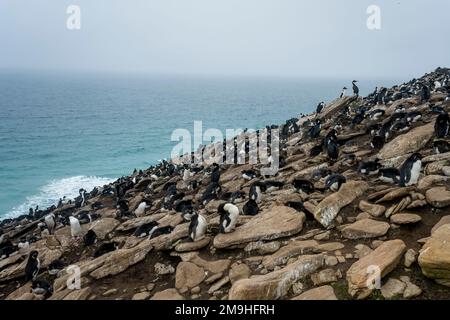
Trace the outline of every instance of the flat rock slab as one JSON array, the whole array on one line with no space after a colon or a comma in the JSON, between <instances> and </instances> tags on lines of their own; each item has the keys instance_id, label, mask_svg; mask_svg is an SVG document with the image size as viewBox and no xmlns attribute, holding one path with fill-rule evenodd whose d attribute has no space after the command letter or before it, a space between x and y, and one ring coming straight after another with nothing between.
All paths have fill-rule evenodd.
<instances>
[{"instance_id":1,"label":"flat rock slab","mask_svg":"<svg viewBox=\"0 0 450 320\"><path fill-rule=\"evenodd\" d=\"M434 122L432 122L423 126L417 127L404 134L398 136L394 139L385 145L383 147L378 153L378 157L383 160L396 157L410 153L416 152L423 148L434 135Z\"/></svg>"},{"instance_id":2,"label":"flat rock slab","mask_svg":"<svg viewBox=\"0 0 450 320\"><path fill-rule=\"evenodd\" d=\"M325 265L325 256L321 254L317 255L309 255L301 256L297 261L290 264L284 268L264 275L255 276L251 278L239 280L233 284L229 292L229 300L273 300L283 298L287 293L291 286L300 279L305 277L313 273Z\"/></svg>"},{"instance_id":3,"label":"flat rock slab","mask_svg":"<svg viewBox=\"0 0 450 320\"><path fill-rule=\"evenodd\" d=\"M184 252L195 251L203 248L207 246L211 242L211 238L209 237L204 237L204 238L194 242L185 242L177 244L175 248L175 251L180 252Z\"/></svg>"},{"instance_id":4,"label":"flat rock slab","mask_svg":"<svg viewBox=\"0 0 450 320\"><path fill-rule=\"evenodd\" d=\"M430 278L443 285L450 286L450 224L444 224L436 230L434 232L430 238L424 245L419 256L418 261L423 273L426 277Z\"/></svg>"},{"instance_id":5,"label":"flat rock slab","mask_svg":"<svg viewBox=\"0 0 450 320\"><path fill-rule=\"evenodd\" d=\"M130 249L120 249L112 252L103 262L100 267L96 268L94 271L90 272L90 276L96 279L100 279L107 276L119 274L127 269L131 266L143 260L148 253L153 247L149 244L149 240L145 240L136 246Z\"/></svg>"},{"instance_id":6,"label":"flat rock slab","mask_svg":"<svg viewBox=\"0 0 450 320\"><path fill-rule=\"evenodd\" d=\"M120 222L113 218L104 218L93 222L91 227L90 229L94 231L99 239L104 240L109 233L111 233L120 223Z\"/></svg>"},{"instance_id":7,"label":"flat rock slab","mask_svg":"<svg viewBox=\"0 0 450 320\"><path fill-rule=\"evenodd\" d=\"M372 204L366 201L362 200L361 200L359 204L359 209L369 214L374 217L379 217L383 215L386 210L386 209L384 206L376 204Z\"/></svg>"},{"instance_id":8,"label":"flat rock slab","mask_svg":"<svg viewBox=\"0 0 450 320\"><path fill-rule=\"evenodd\" d=\"M186 288L190 289L195 287L201 283L206 277L204 269L190 262L183 262L183 261L178 264L176 274L175 287L178 289Z\"/></svg>"},{"instance_id":9,"label":"flat rock slab","mask_svg":"<svg viewBox=\"0 0 450 320\"><path fill-rule=\"evenodd\" d=\"M412 224L420 222L422 220L421 216L420 216L416 214L404 213L400 213L392 216L390 218L391 223L402 225L407 224Z\"/></svg>"},{"instance_id":10,"label":"flat rock slab","mask_svg":"<svg viewBox=\"0 0 450 320\"><path fill-rule=\"evenodd\" d=\"M350 204L357 198L361 196L369 187L367 183L363 181L350 181L343 184L338 192L334 193L323 200L316 206L313 213L316 220L320 222L324 227L329 227L342 208Z\"/></svg>"},{"instance_id":11,"label":"flat rock slab","mask_svg":"<svg viewBox=\"0 0 450 320\"><path fill-rule=\"evenodd\" d=\"M342 234L345 238L350 239L361 239L374 238L379 237L385 235L388 231L390 227L389 223L378 221L371 219L363 219L358 221L346 227L342 230Z\"/></svg>"},{"instance_id":12,"label":"flat rock slab","mask_svg":"<svg viewBox=\"0 0 450 320\"><path fill-rule=\"evenodd\" d=\"M434 187L436 188L429 189L426 193L426 199L428 203L434 207L438 208L442 208L446 207L450 205L450 191L449 191L444 187Z\"/></svg>"},{"instance_id":13,"label":"flat rock slab","mask_svg":"<svg viewBox=\"0 0 450 320\"><path fill-rule=\"evenodd\" d=\"M319 287L307 291L291 299L292 300L338 300L334 292L334 290L331 286L327 285Z\"/></svg>"},{"instance_id":14,"label":"flat rock slab","mask_svg":"<svg viewBox=\"0 0 450 320\"><path fill-rule=\"evenodd\" d=\"M283 247L275 253L271 255L265 256L262 262L265 268L269 270L273 270L277 266L285 264L291 258L303 254L309 254L314 252L319 244L316 240L307 240L303 241L294 241Z\"/></svg>"},{"instance_id":15,"label":"flat rock slab","mask_svg":"<svg viewBox=\"0 0 450 320\"><path fill-rule=\"evenodd\" d=\"M185 300L183 296L180 295L176 289L172 288L173 289L168 289L155 293L151 299L149 300Z\"/></svg>"},{"instance_id":16,"label":"flat rock slab","mask_svg":"<svg viewBox=\"0 0 450 320\"><path fill-rule=\"evenodd\" d=\"M348 293L353 297L359 299L363 299L370 295L375 288L369 284L372 284L372 279L376 279L377 276L384 277L396 267L400 261L406 249L405 243L401 240L398 239L384 242L371 253L354 263L349 269L346 276L348 284Z\"/></svg>"},{"instance_id":17,"label":"flat rock slab","mask_svg":"<svg viewBox=\"0 0 450 320\"><path fill-rule=\"evenodd\" d=\"M431 235L432 234L442 226L446 224L450 224L450 215L446 215L448 216L443 216L436 225L434 225L431 231Z\"/></svg>"},{"instance_id":18,"label":"flat rock slab","mask_svg":"<svg viewBox=\"0 0 450 320\"><path fill-rule=\"evenodd\" d=\"M234 232L226 234L220 234L215 237L213 243L214 247L219 248L227 248L255 241L264 240L271 240L296 234L302 230L305 219L305 215L289 207L283 206L276 206L256 216L244 225L237 227Z\"/></svg>"}]
</instances>

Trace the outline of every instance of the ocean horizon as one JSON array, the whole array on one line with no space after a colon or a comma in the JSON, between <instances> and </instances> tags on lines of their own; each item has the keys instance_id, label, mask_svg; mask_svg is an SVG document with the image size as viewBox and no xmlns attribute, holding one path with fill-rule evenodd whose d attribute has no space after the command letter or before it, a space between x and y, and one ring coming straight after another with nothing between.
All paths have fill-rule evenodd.
<instances>
[{"instance_id":1,"label":"ocean horizon","mask_svg":"<svg viewBox=\"0 0 450 320\"><path fill-rule=\"evenodd\" d=\"M209 128L226 129L262 128L272 124L280 124L293 117L313 112L320 101L332 101L338 96L343 86L351 87L351 79L311 79L267 77L192 76L125 74L64 73L13 71L0 71L0 219L9 218L27 213L29 208L38 205L42 209L57 203L58 199L64 196L71 198L77 196L80 188L88 190L111 182L122 176L131 174L134 168L145 169L163 158L169 158L171 150L178 142L170 140L174 129L182 128L193 132L194 121L202 121L204 130ZM372 92L376 86L391 86L402 82L398 79L359 79L362 96Z\"/></svg>"}]
</instances>

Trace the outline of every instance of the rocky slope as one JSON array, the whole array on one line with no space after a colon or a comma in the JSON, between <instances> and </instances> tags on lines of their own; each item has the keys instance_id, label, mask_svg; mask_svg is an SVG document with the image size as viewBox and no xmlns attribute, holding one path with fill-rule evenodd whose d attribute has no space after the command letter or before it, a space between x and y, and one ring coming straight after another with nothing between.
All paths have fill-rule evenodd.
<instances>
[{"instance_id":1,"label":"rocky slope","mask_svg":"<svg viewBox=\"0 0 450 320\"><path fill-rule=\"evenodd\" d=\"M210 183L215 172L209 166L185 166L171 162L165 162L87 193L71 202L43 210L37 210L13 220L1 222L0 299L240 299L450 299L450 200L450 149L436 127L438 115L444 127L450 122L443 116L450 108L449 69L439 69L422 77L389 89L381 88L367 97L347 96L329 103L321 113L290 120L280 127L281 167L276 176L266 177L259 175L262 164L220 165L219 189ZM410 185L401 181L387 182L380 178L380 168L400 168L413 153L421 153L420 177ZM258 205L259 213L254 216L242 215L243 207L249 200L249 190L256 181L279 181L278 187L265 190ZM232 201L241 211L235 231L220 234L219 204ZM189 240L189 215L193 211L203 215L209 223L205 236L197 241ZM38 251L40 268L34 283L26 279L26 268L30 252ZM151 238L138 236L137 228L149 225L156 221L161 234ZM347 181L337 190L326 183L331 173L343 175ZM80 233L72 236L68 219L72 215L82 222ZM79 267L80 287L72 289L73 265ZM43 220L51 213L57 223L53 231ZM86 245L88 229L96 236L96 244ZM242 176L243 170L251 170L247 175L257 174L250 181ZM338 154L328 147L329 138L337 145ZM111 245L113 250L100 255L99 248ZM50 285L53 290L30 290ZM204 150L214 149L221 156L216 144Z\"/></svg>"}]
</instances>

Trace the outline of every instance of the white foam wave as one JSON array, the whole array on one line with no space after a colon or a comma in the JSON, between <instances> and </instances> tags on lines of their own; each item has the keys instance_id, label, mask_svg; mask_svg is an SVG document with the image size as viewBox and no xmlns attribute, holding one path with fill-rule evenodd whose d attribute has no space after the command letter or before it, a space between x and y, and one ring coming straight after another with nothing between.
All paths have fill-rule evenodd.
<instances>
[{"instance_id":1,"label":"white foam wave","mask_svg":"<svg viewBox=\"0 0 450 320\"><path fill-rule=\"evenodd\" d=\"M65 178L57 180L53 180L40 188L38 193L26 198L25 202L13 208L1 218L11 218L28 213L29 208L34 208L38 204L40 209L44 209L58 203L59 199L65 196L69 199L73 199L79 195L79 189L82 188L90 192L95 187L102 186L112 182L116 179L92 176L75 176L73 177Z\"/></svg>"}]
</instances>

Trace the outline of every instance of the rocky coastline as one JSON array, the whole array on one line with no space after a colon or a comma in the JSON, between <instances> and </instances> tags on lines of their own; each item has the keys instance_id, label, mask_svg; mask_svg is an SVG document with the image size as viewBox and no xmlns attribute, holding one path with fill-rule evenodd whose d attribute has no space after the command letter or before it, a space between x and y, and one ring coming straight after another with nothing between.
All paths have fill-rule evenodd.
<instances>
[{"instance_id":1,"label":"rocky coastline","mask_svg":"<svg viewBox=\"0 0 450 320\"><path fill-rule=\"evenodd\" d=\"M60 203L44 210L34 209L20 217L0 221L0 300L95 300L100 299L169 300L246 300L281 299L308 300L391 299L450 299L450 153L448 112L450 108L450 69L440 68L421 77L391 88L379 88L365 98L356 94L336 99L310 115L292 119L281 125L269 126L259 132L279 129L280 168L275 176L261 175L262 164L183 165L180 161L166 161L88 192L82 189L78 198ZM192 216L202 216L206 222L206 228L197 239L192 239ZM224 232L224 218L235 206L240 210L231 232ZM222 145L214 144L192 155L193 159L207 153L222 158ZM38 252L38 268L30 262L33 252ZM223 204L233 205L224 209Z\"/></svg>"}]
</instances>

